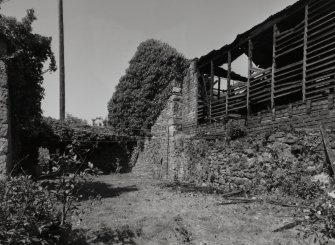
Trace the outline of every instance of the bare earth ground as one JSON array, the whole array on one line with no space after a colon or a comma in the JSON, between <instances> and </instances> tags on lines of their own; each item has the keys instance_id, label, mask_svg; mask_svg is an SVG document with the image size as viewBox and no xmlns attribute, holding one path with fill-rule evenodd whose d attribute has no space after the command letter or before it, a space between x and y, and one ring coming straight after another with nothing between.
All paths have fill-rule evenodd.
<instances>
[{"instance_id":1,"label":"bare earth ground","mask_svg":"<svg viewBox=\"0 0 335 245\"><path fill-rule=\"evenodd\" d=\"M95 203L87 213L82 217L82 221L78 223L78 218L74 218L74 228L77 228L86 239L77 244L143 244L147 245L172 244L184 244L211 245L234 244L239 245L248 244L272 244L277 245L298 244L296 237L297 232L293 230L275 233L272 231L292 221L292 209L268 204L250 204L220 205L224 200L220 195L214 194L182 192L171 188L163 187L163 181L140 178L130 174L125 175L110 175L97 177L94 184L96 191L100 193L102 197L101 203ZM88 200L81 203L81 208L90 207Z\"/></svg>"}]
</instances>

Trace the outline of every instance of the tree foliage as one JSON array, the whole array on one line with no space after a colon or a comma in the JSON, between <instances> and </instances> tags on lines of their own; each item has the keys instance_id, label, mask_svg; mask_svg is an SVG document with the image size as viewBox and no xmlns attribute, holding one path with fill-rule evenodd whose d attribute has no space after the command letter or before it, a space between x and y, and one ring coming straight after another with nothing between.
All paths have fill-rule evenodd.
<instances>
[{"instance_id":1,"label":"tree foliage","mask_svg":"<svg viewBox=\"0 0 335 245\"><path fill-rule=\"evenodd\" d=\"M166 102L169 97L171 89L171 81L175 80L182 81L189 61L181 54L167 44L153 39L150 39L140 44L134 56L130 61L126 74L122 76L111 99L108 104L109 115L108 116L110 125L120 132L137 135L141 130L150 128L154 123L159 114L164 107Z\"/></svg>"},{"instance_id":2,"label":"tree foliage","mask_svg":"<svg viewBox=\"0 0 335 245\"><path fill-rule=\"evenodd\" d=\"M11 97L11 104L16 117L18 121L17 122L25 126L37 119L41 119L41 101L44 95L44 90L42 86L43 78L43 74L48 71L55 71L56 67L54 55L51 49L51 38L32 33L32 24L35 19L34 10L27 10L27 14L21 21L17 21L14 17L6 17L2 16L0 20L0 32L6 39L8 47L6 60L8 67L8 75ZM48 61L49 59L49 67L44 71L44 63Z\"/></svg>"},{"instance_id":3,"label":"tree foliage","mask_svg":"<svg viewBox=\"0 0 335 245\"><path fill-rule=\"evenodd\" d=\"M73 114L67 113L66 114L65 122L71 124L87 125L88 125L88 124L87 120L71 115Z\"/></svg>"}]
</instances>

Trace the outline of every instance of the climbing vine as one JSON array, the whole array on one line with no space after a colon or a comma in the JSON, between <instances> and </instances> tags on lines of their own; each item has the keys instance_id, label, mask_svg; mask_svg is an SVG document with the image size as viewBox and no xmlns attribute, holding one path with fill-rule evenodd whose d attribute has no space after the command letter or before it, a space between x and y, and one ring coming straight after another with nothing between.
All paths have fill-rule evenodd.
<instances>
[{"instance_id":1,"label":"climbing vine","mask_svg":"<svg viewBox=\"0 0 335 245\"><path fill-rule=\"evenodd\" d=\"M179 53L173 48L167 44L157 40L150 39L141 43L138 47L134 56L129 62L129 66L125 74L120 80L113 95L108 104L109 115L108 116L110 125L116 130L127 134L138 135L143 133L143 129L150 129L160 113L164 109L166 102L170 96L171 86L171 81L175 80L180 82L184 78L189 62L183 55Z\"/></svg>"}]
</instances>

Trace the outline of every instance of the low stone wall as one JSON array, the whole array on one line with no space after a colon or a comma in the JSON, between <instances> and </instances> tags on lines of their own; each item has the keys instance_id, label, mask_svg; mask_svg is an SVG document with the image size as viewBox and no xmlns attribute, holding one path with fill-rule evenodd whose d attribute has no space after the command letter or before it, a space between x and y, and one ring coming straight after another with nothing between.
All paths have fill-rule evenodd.
<instances>
[{"instance_id":1,"label":"low stone wall","mask_svg":"<svg viewBox=\"0 0 335 245\"><path fill-rule=\"evenodd\" d=\"M211 186L222 189L226 191L239 190L249 190L255 186L270 190L274 187L274 179L282 177L288 167L292 167L294 165L296 169L306 170L312 176L316 176L325 171L325 159L320 135L318 131L311 131L307 132L303 131L292 133L281 131L271 134L263 134L256 137L249 137L229 142L224 139L208 139L205 137L192 137L180 134L169 142L170 148L175 150L169 154L169 171L166 173L160 162L152 156L159 155L162 149L162 145L158 145L156 140L146 142L141 157L141 163L145 162L146 166L142 164L142 171L148 177L161 178L163 172L165 178L185 182L190 182L199 185Z\"/></svg>"},{"instance_id":2,"label":"low stone wall","mask_svg":"<svg viewBox=\"0 0 335 245\"><path fill-rule=\"evenodd\" d=\"M228 143L224 140L217 139L212 140L197 138L184 138L180 148L178 148L178 156L182 170L179 176L180 181L194 182L198 184L205 184L220 188L227 189L227 191L239 189L248 189L258 181L262 182L262 186L266 187L270 179L275 175L280 175L279 171L286 167L295 164L299 167L310 171L311 176L316 175L323 171L324 167L324 155L322 149L321 139L319 133L315 132L302 132L295 134L280 132L275 133L271 135L261 135L258 137L246 138Z\"/></svg>"}]
</instances>

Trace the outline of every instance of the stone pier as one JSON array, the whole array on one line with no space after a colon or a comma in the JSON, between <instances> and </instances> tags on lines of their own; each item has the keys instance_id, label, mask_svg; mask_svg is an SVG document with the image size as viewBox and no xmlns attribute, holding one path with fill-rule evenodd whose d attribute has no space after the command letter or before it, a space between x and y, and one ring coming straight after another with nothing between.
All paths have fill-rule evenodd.
<instances>
[{"instance_id":1,"label":"stone pier","mask_svg":"<svg viewBox=\"0 0 335 245\"><path fill-rule=\"evenodd\" d=\"M4 179L11 168L11 154L10 139L11 141L10 132L10 112L9 103L8 82L7 71L5 62L2 58L6 55L7 47L6 43L0 39L0 179Z\"/></svg>"}]
</instances>

